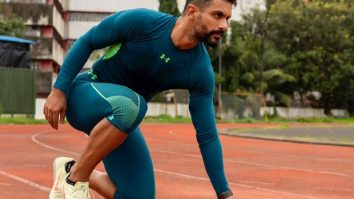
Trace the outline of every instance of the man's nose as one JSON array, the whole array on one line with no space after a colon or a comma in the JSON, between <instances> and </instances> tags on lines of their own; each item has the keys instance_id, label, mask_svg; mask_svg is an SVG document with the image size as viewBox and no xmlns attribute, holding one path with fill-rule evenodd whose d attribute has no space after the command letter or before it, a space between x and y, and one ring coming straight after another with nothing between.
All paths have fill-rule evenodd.
<instances>
[{"instance_id":1,"label":"man's nose","mask_svg":"<svg viewBox=\"0 0 354 199\"><path fill-rule=\"evenodd\" d=\"M219 29L226 31L228 28L228 22L225 18L225 20L221 20L221 21L219 25Z\"/></svg>"}]
</instances>

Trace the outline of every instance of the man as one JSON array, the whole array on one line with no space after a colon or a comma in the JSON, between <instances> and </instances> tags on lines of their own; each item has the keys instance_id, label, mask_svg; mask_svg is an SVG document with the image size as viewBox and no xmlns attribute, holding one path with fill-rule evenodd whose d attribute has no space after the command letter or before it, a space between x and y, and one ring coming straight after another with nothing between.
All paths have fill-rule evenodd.
<instances>
[{"instance_id":1,"label":"man","mask_svg":"<svg viewBox=\"0 0 354 199\"><path fill-rule=\"evenodd\" d=\"M70 158L61 157L54 160L54 183L49 198L89 198L89 186L107 198L155 199L155 182L151 158L143 137L138 126L144 117L147 107L146 103L157 93L169 89L188 89L190 94L189 108L197 135L197 139L206 169L218 199L233 198L224 173L221 145L218 136L214 116L213 104L214 76L209 56L203 42L212 47L216 47L227 28L233 5L236 5L236 0L187 0L183 13L180 18L146 9L138 9L123 11L108 17L77 40L66 57L57 79L44 107L44 115L53 128L58 129L58 119L63 124L65 115L68 121L73 127L90 135L89 142L82 154L76 162ZM98 60L88 72L77 75L93 50L101 48L111 46L104 56ZM103 160L107 174L95 172L94 167Z\"/></svg>"}]
</instances>

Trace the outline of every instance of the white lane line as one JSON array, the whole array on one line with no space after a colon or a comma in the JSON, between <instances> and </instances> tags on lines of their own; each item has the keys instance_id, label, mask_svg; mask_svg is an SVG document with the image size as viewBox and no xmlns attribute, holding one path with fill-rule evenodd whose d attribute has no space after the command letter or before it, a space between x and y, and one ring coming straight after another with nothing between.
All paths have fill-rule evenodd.
<instances>
[{"instance_id":1,"label":"white lane line","mask_svg":"<svg viewBox=\"0 0 354 199\"><path fill-rule=\"evenodd\" d=\"M294 168L290 167L278 166L268 164L260 163L253 163L241 161L237 161L224 158L224 161L227 162L237 163L250 165L267 167L274 168L278 168L290 170L301 171L308 172L325 174L332 175L349 177L353 178L354 177L353 175L349 175L338 172L319 171L315 170L305 169ZM148 138L148 140L157 141L163 142L171 144L186 145L193 146L192 144L188 144L177 142L164 140L152 138ZM200 156L189 154L175 152L165 151L154 150L158 152L169 153L178 154L192 157L196 157L200 158L202 156Z\"/></svg>"},{"instance_id":2,"label":"white lane line","mask_svg":"<svg viewBox=\"0 0 354 199\"><path fill-rule=\"evenodd\" d=\"M31 137L32 141L39 145L48 149L57 151L67 153L74 155L79 156L79 154L74 152L68 151L58 148L45 144L37 140L37 137L43 134L47 134L50 132L41 132L43 133L38 133L34 135ZM95 195L94 194L91 190L91 188L89 191L91 196L95 199Z\"/></svg>"},{"instance_id":3,"label":"white lane line","mask_svg":"<svg viewBox=\"0 0 354 199\"><path fill-rule=\"evenodd\" d=\"M0 181L0 186L11 186L13 184L5 183L1 183Z\"/></svg>"},{"instance_id":4,"label":"white lane line","mask_svg":"<svg viewBox=\"0 0 354 199\"><path fill-rule=\"evenodd\" d=\"M170 130L167 132L171 135L178 136L172 131L174 130Z\"/></svg>"},{"instance_id":5,"label":"white lane line","mask_svg":"<svg viewBox=\"0 0 354 199\"><path fill-rule=\"evenodd\" d=\"M295 196L299 197L304 198L312 199L314 197L303 195L287 192L279 191L263 188L246 185L238 183L229 182L230 185L238 186L253 189L269 192L273 193ZM197 180L206 181L210 182L210 180L208 178L200 177L193 176L184 174L167 171L158 169L153 169L156 171L162 173L176 176L184 178L192 179Z\"/></svg>"},{"instance_id":6,"label":"white lane line","mask_svg":"<svg viewBox=\"0 0 354 199\"><path fill-rule=\"evenodd\" d=\"M7 177L17 181L21 182L25 184L33 187L43 191L49 192L50 190L50 188L44 186L28 180L14 175L3 171L1 170L0 169L0 174Z\"/></svg>"},{"instance_id":7,"label":"white lane line","mask_svg":"<svg viewBox=\"0 0 354 199\"><path fill-rule=\"evenodd\" d=\"M179 130L177 129L172 129L168 131L169 134L173 136L181 137L186 138L187 136L183 135L178 134L175 132ZM188 136L188 138L189 137L190 137L192 136Z\"/></svg>"},{"instance_id":8,"label":"white lane line","mask_svg":"<svg viewBox=\"0 0 354 199\"><path fill-rule=\"evenodd\" d=\"M251 163L242 161L238 161L226 159L224 157L224 161L227 162L237 163L250 165L266 167L273 168L278 168L282 169L299 171L306 172L317 173L331 175L349 177L354 177L354 176L341 173L337 172L317 171L316 170L302 169L288 167L278 166L268 164L258 163ZM43 133L38 133L32 136L32 140L36 143L44 147L49 149L58 151L71 154L78 156L80 154L60 149L43 143L37 140L37 137L43 134L47 134L50 132L41 132ZM165 153L176 154L186 156L197 158L201 158L201 156L200 155L188 154L176 152L167 151L159 150L149 150L152 151L163 153Z\"/></svg>"},{"instance_id":9,"label":"white lane line","mask_svg":"<svg viewBox=\"0 0 354 199\"><path fill-rule=\"evenodd\" d=\"M48 167L46 165L36 164L23 164L23 166L28 167L32 167L39 168L37 167L43 168Z\"/></svg>"},{"instance_id":10,"label":"white lane line","mask_svg":"<svg viewBox=\"0 0 354 199\"><path fill-rule=\"evenodd\" d=\"M197 143L196 141L195 144L191 143L190 144L186 143L177 142L164 140L152 138L146 138L146 140L148 140L160 142L164 142L170 144L186 145L188 146L195 147Z\"/></svg>"},{"instance_id":11,"label":"white lane line","mask_svg":"<svg viewBox=\"0 0 354 199\"><path fill-rule=\"evenodd\" d=\"M266 182L252 181L241 181L241 180L238 182L244 183L255 184L270 185L274 185L275 183Z\"/></svg>"},{"instance_id":12,"label":"white lane line","mask_svg":"<svg viewBox=\"0 0 354 199\"><path fill-rule=\"evenodd\" d=\"M34 135L31 136L32 141L41 146L45 147L45 148L61 152L70 154L74 155L78 155L80 154L69 151L57 148L43 143L37 140L37 137L43 134L48 134L51 132L41 132L43 133L38 133Z\"/></svg>"},{"instance_id":13,"label":"white lane line","mask_svg":"<svg viewBox=\"0 0 354 199\"><path fill-rule=\"evenodd\" d=\"M354 163L354 159L351 160L349 159L328 158L324 158L313 156L306 156L290 154L285 154L287 155L281 154L275 154L271 152L267 152L258 150L249 150L241 149L240 147L239 151L243 151L259 153L270 155L269 154L273 155L271 156L287 157L285 158L292 157L299 157L305 159L317 160L329 162L333 162L348 163L352 164ZM178 129L171 129L170 131L169 129L169 134L181 137L186 137L182 135L176 133L176 131L182 131ZM174 144L181 144L180 142L176 142L164 140L162 140L150 138L150 139L154 141L159 141ZM225 147L224 150L225 150L229 149ZM195 146L191 144L189 144L192 146ZM231 148L234 149L236 148Z\"/></svg>"},{"instance_id":14,"label":"white lane line","mask_svg":"<svg viewBox=\"0 0 354 199\"><path fill-rule=\"evenodd\" d=\"M250 189L254 189L258 190L263 191L274 193L279 193L289 195L298 196L298 197L311 199L314 197L309 196L305 196L291 193L287 192L278 191L264 188L247 185L237 183L229 182L230 185L245 187ZM207 178L193 176L184 174L167 171L162 170L158 169L154 169L154 171L177 176L190 179L194 179L199 180L206 181L210 182L211 181ZM80 154L76 153L68 151L63 150L46 144L44 144L37 140L36 139L37 136L45 134L48 134L48 132L43 132L45 133L39 133L32 136L32 140L36 140L34 142L44 147L49 149L58 151L63 152L79 155Z\"/></svg>"},{"instance_id":15,"label":"white lane line","mask_svg":"<svg viewBox=\"0 0 354 199\"><path fill-rule=\"evenodd\" d=\"M206 178L202 177L198 177L184 174L172 172L158 169L154 169L155 171L166 174L177 176L190 179L198 180L207 181L209 182L210 180Z\"/></svg>"},{"instance_id":16,"label":"white lane line","mask_svg":"<svg viewBox=\"0 0 354 199\"><path fill-rule=\"evenodd\" d=\"M250 165L257 166L266 167L276 169L281 169L298 171L307 172L324 174L331 175L349 177L354 177L354 176L341 173L337 172L320 171L307 169L302 169L289 167L270 165L271 164L255 163L251 163L249 162L232 160L224 158L224 162L228 162L235 163ZM168 151L158 150L151 149L150 151L165 153L176 154L185 156L197 158L201 158L201 156L199 155L189 154L177 152Z\"/></svg>"},{"instance_id":17,"label":"white lane line","mask_svg":"<svg viewBox=\"0 0 354 199\"><path fill-rule=\"evenodd\" d=\"M337 188L335 187L316 187L317 189L332 190L341 191L350 192L354 192L354 190L352 189Z\"/></svg>"}]
</instances>

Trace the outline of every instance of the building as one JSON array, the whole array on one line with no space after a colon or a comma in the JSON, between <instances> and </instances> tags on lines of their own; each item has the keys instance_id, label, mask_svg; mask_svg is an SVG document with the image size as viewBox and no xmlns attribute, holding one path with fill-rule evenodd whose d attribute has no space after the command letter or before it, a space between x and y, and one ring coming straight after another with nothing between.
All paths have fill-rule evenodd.
<instances>
[{"instance_id":1,"label":"building","mask_svg":"<svg viewBox=\"0 0 354 199\"><path fill-rule=\"evenodd\" d=\"M28 28L26 32L26 38L33 40L37 43L31 47L32 57L31 68L43 71L52 71L57 72L64 59L66 54L76 39L90 28L95 25L105 17L117 11L141 7L157 10L159 6L159 0L106 0L102 1L94 0L86 1L88 0L0 0L0 11L5 15L9 15L14 14L22 18ZM240 14L246 12L251 8L256 6L260 6L260 1L252 0L238 0L238 6L233 10L233 20L240 20ZM100 53L93 55L85 65L86 68L91 66L93 61ZM186 0L177 0L179 8L182 12Z\"/></svg>"},{"instance_id":2,"label":"building","mask_svg":"<svg viewBox=\"0 0 354 199\"><path fill-rule=\"evenodd\" d=\"M252 8L256 8L265 9L264 6L264 0L237 0L237 4L236 8L233 9L232 16L231 20L239 21L242 19L241 16L243 14L249 12ZM178 6L180 11L182 11L185 5L186 0L177 0Z\"/></svg>"},{"instance_id":3,"label":"building","mask_svg":"<svg viewBox=\"0 0 354 199\"><path fill-rule=\"evenodd\" d=\"M32 60L31 67L36 70L57 72L64 59L65 55L72 45L74 41L91 27L95 25L105 17L117 11L138 7L144 7L154 9L158 9L158 1L152 0L145 0L145 2L137 1L128 1L106 0L102 4L102 1L70 0L0 0L0 10L3 15L10 15L14 14L22 18L28 28L25 34L26 38L36 41L36 45L32 45ZM87 68L93 63L89 61L86 66Z\"/></svg>"}]
</instances>

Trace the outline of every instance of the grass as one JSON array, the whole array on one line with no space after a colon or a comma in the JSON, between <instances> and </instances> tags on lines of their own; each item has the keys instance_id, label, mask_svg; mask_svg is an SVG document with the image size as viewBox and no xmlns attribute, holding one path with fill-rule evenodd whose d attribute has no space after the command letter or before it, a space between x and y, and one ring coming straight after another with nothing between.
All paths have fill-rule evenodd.
<instances>
[{"instance_id":1,"label":"grass","mask_svg":"<svg viewBox=\"0 0 354 199\"><path fill-rule=\"evenodd\" d=\"M311 124L309 125L291 126L291 123L279 123L275 126L260 128L228 129L230 130L223 132L229 135L251 138L268 139L272 140L289 141L311 143L326 144L330 144L348 146L354 146L354 138L352 133L354 125L353 124L352 119L345 119L341 120L335 119L330 121L331 123L321 123L321 125L317 122L324 122L321 120L317 120L311 123L306 120L306 124ZM332 122L337 122L334 124L341 124L339 125L332 125Z\"/></svg>"},{"instance_id":2,"label":"grass","mask_svg":"<svg viewBox=\"0 0 354 199\"><path fill-rule=\"evenodd\" d=\"M167 115L159 115L161 116L156 116L154 117L148 116L144 118L144 122L151 123L157 122L160 123L190 123L193 121L189 118L179 116L175 117L174 117Z\"/></svg>"},{"instance_id":3,"label":"grass","mask_svg":"<svg viewBox=\"0 0 354 199\"><path fill-rule=\"evenodd\" d=\"M354 124L354 117L350 117L348 118L298 118L294 119L278 118L269 118L266 120L262 119L246 118L234 120L229 120L221 121L220 119L220 122L241 123L341 123Z\"/></svg>"},{"instance_id":4,"label":"grass","mask_svg":"<svg viewBox=\"0 0 354 199\"><path fill-rule=\"evenodd\" d=\"M349 118L302 118L294 119L274 118L270 118L266 121L262 119L247 118L234 120L225 120L217 119L217 123L284 123L284 124L297 122L295 123L341 123L350 125L354 125L354 117ZM167 115L161 115L159 116L153 116L155 117L148 116L144 118L144 122L151 123L157 122L162 123L190 123L193 121L189 118L178 116L179 117L174 117ZM44 120L37 120L32 118L22 117L0 117L0 124L43 124L48 123Z\"/></svg>"},{"instance_id":5,"label":"grass","mask_svg":"<svg viewBox=\"0 0 354 199\"><path fill-rule=\"evenodd\" d=\"M229 132L230 135L234 135L252 137L256 137L265 139L269 139L295 141L305 142L335 144L349 145L354 146L354 139L345 137L333 139L334 138L303 136L285 136L280 134L276 135L272 135L267 133L266 128L262 131L258 129L256 134L249 131L253 129L238 129L237 131L233 131ZM283 129L289 128L288 124L296 122L297 123L308 123L312 124L321 123L338 123L345 124L345 126L354 126L354 118L323 118L325 119L317 118L309 118L292 119L272 118L267 121L254 119L250 118L245 118L247 119L242 119L230 121L225 121L218 119L217 122L220 123L228 122L229 123L277 123L283 124L275 128L279 129ZM168 115L159 115L161 116L151 117L152 116L145 117L143 122L148 123L191 123L191 119L184 117L172 117ZM47 120L37 120L32 118L22 117L16 116L18 117L0 117L0 124L47 124Z\"/></svg>"},{"instance_id":6,"label":"grass","mask_svg":"<svg viewBox=\"0 0 354 199\"><path fill-rule=\"evenodd\" d=\"M38 120L33 118L19 117L0 117L0 124L44 124L48 122L45 120Z\"/></svg>"},{"instance_id":7,"label":"grass","mask_svg":"<svg viewBox=\"0 0 354 199\"><path fill-rule=\"evenodd\" d=\"M300 142L307 143L328 144L333 145L354 146L354 140L350 138L345 138L347 137L333 139L333 137L329 137L309 136L296 136L290 137L278 135L266 135L262 134L262 135L237 133L235 134L242 137L254 138L269 139L271 140L286 141Z\"/></svg>"},{"instance_id":8,"label":"grass","mask_svg":"<svg viewBox=\"0 0 354 199\"><path fill-rule=\"evenodd\" d=\"M182 117L172 117L168 115L159 115L161 116L151 117L146 117L144 118L144 122L151 123L191 123L191 119L190 118ZM0 117L0 124L47 124L47 121L43 119L44 120L38 120L33 118L29 118L21 116L17 116L15 117Z\"/></svg>"},{"instance_id":9,"label":"grass","mask_svg":"<svg viewBox=\"0 0 354 199\"><path fill-rule=\"evenodd\" d=\"M241 131L234 131L229 133L229 135L233 135L243 137L251 138L270 139L270 140L287 141L300 142L309 143L326 144L337 145L354 146L354 139L349 137L327 137L319 135L317 136L306 135L308 136L302 135L298 135L288 136L280 134L277 135L264 133L260 133Z\"/></svg>"}]
</instances>

